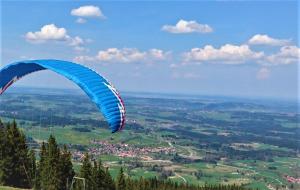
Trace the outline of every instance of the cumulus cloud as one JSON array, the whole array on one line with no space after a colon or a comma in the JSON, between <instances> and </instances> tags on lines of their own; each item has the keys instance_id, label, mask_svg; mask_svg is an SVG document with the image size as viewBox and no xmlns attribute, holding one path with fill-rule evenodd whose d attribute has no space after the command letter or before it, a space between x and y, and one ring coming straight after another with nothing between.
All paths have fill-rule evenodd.
<instances>
[{"instance_id":1,"label":"cumulus cloud","mask_svg":"<svg viewBox=\"0 0 300 190\"><path fill-rule=\"evenodd\" d=\"M260 69L257 73L256 78L260 80L264 80L269 78L270 76L270 70L268 68L264 67Z\"/></svg>"},{"instance_id":2,"label":"cumulus cloud","mask_svg":"<svg viewBox=\"0 0 300 190\"><path fill-rule=\"evenodd\" d=\"M76 21L77 23L82 24L86 23L87 21L87 20L82 18L78 18Z\"/></svg>"},{"instance_id":3,"label":"cumulus cloud","mask_svg":"<svg viewBox=\"0 0 300 190\"><path fill-rule=\"evenodd\" d=\"M189 51L190 52L185 52L183 55L184 61L185 63L192 62L200 63L207 62L225 64L241 64L251 60L256 60L261 58L265 55L264 54L263 52L256 52L251 50L248 45L237 45L227 44L222 46L218 49L219 48L215 48L211 45L207 45L202 48L194 48Z\"/></svg>"},{"instance_id":4,"label":"cumulus cloud","mask_svg":"<svg viewBox=\"0 0 300 190\"><path fill-rule=\"evenodd\" d=\"M118 48L109 48L109 49L101 51L99 51L96 57L97 57L97 60L104 62L119 62L126 63L140 61L144 58L146 54L144 52L140 52L138 49L130 48L116 49Z\"/></svg>"},{"instance_id":5,"label":"cumulus cloud","mask_svg":"<svg viewBox=\"0 0 300 190\"><path fill-rule=\"evenodd\" d=\"M288 45L290 42L290 40L286 39L276 39L269 36L265 34L257 34L253 36L253 37L249 39L248 43L252 45L264 45L279 46Z\"/></svg>"},{"instance_id":6,"label":"cumulus cloud","mask_svg":"<svg viewBox=\"0 0 300 190\"><path fill-rule=\"evenodd\" d=\"M74 59L75 62L85 63L86 62L92 62L96 61L96 57L83 55L79 55L81 56L76 56Z\"/></svg>"},{"instance_id":7,"label":"cumulus cloud","mask_svg":"<svg viewBox=\"0 0 300 190\"><path fill-rule=\"evenodd\" d=\"M184 33L208 33L213 32L213 30L210 26L206 24L202 24L198 23L195 21L190 21L182 20L183 19L179 20L175 26L171 25L164 25L162 28L162 30L168 32L177 34Z\"/></svg>"},{"instance_id":8,"label":"cumulus cloud","mask_svg":"<svg viewBox=\"0 0 300 190\"><path fill-rule=\"evenodd\" d=\"M64 28L60 28L58 27L54 24L47 24L49 25L44 25L40 30L40 31L26 33L25 37L26 39L27 40L31 42L43 42L51 40L58 41L63 41L68 39L69 37L67 34L67 30Z\"/></svg>"},{"instance_id":9,"label":"cumulus cloud","mask_svg":"<svg viewBox=\"0 0 300 190\"><path fill-rule=\"evenodd\" d=\"M84 44L84 40L78 36L77 36L73 38L70 38L70 41L69 45L74 46L79 46Z\"/></svg>"},{"instance_id":10,"label":"cumulus cloud","mask_svg":"<svg viewBox=\"0 0 300 190\"><path fill-rule=\"evenodd\" d=\"M57 42L63 42L68 45L74 47L74 50L79 51L87 50L82 46L85 44L85 40L84 40L78 36L73 37L69 36L66 29L62 27L58 27L54 24L43 25L42 27L39 31L33 32L28 32L25 34L25 38L28 42L35 43L43 43L52 41Z\"/></svg>"},{"instance_id":11,"label":"cumulus cloud","mask_svg":"<svg viewBox=\"0 0 300 190\"><path fill-rule=\"evenodd\" d=\"M165 60L169 57L170 53L171 52L165 52L161 50L157 49L151 49L147 51L141 51L135 48L124 48L120 49L116 48L107 48L109 49L99 51L96 56L78 56L73 60L80 62L94 62L115 63L113 62L120 63L127 63L142 62L151 63L155 61L161 61Z\"/></svg>"},{"instance_id":12,"label":"cumulus cloud","mask_svg":"<svg viewBox=\"0 0 300 190\"><path fill-rule=\"evenodd\" d=\"M86 5L88 6L82 6L78 8L74 9L71 10L71 15L81 17L96 17L105 18L105 17L102 12L100 8L96 6L90 5Z\"/></svg>"},{"instance_id":13,"label":"cumulus cloud","mask_svg":"<svg viewBox=\"0 0 300 190\"><path fill-rule=\"evenodd\" d=\"M296 46L284 46L280 48L279 52L276 53L265 57L265 59L261 61L261 63L275 65L284 65L296 63L299 63L300 57L300 49Z\"/></svg>"},{"instance_id":14,"label":"cumulus cloud","mask_svg":"<svg viewBox=\"0 0 300 190\"><path fill-rule=\"evenodd\" d=\"M149 57L154 60L165 60L169 58L171 54L171 52L167 51L169 52L164 52L163 50L157 49L151 49L147 52L148 56Z\"/></svg>"}]
</instances>

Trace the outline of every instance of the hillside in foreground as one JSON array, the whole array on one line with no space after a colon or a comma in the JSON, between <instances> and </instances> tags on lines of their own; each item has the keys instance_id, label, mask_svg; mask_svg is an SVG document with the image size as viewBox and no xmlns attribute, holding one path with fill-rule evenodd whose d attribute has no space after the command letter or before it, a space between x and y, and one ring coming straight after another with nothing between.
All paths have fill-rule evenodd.
<instances>
[{"instance_id":1,"label":"hillside in foreground","mask_svg":"<svg viewBox=\"0 0 300 190\"><path fill-rule=\"evenodd\" d=\"M26 189L16 188L4 186L0 186L0 190L24 190ZM26 190L28 190L27 188Z\"/></svg>"}]
</instances>

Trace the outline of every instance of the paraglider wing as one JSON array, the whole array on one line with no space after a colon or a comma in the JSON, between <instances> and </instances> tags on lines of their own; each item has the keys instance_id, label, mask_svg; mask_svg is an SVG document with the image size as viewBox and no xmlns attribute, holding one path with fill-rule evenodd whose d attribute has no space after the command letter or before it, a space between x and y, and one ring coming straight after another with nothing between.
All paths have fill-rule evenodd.
<instances>
[{"instance_id":1,"label":"paraglider wing","mask_svg":"<svg viewBox=\"0 0 300 190\"><path fill-rule=\"evenodd\" d=\"M124 127L125 121L125 109L123 101L118 92L107 80L96 72L84 66L70 62L66 61L56 60L31 60L29 61L22 61L11 64L5 67L0 70L0 95L4 93L6 89L19 79L31 73L43 70L50 70L55 72L67 78L77 84L89 97L97 106L101 111L108 122L111 130L113 133L120 130Z\"/></svg>"}]
</instances>

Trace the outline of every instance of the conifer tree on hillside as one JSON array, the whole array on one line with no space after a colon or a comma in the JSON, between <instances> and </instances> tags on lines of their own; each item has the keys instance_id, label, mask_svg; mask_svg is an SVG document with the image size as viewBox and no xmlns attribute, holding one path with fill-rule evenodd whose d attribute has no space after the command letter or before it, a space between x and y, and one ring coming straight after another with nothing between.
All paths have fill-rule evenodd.
<instances>
[{"instance_id":1,"label":"conifer tree on hillside","mask_svg":"<svg viewBox=\"0 0 300 190\"><path fill-rule=\"evenodd\" d=\"M47 179L43 177L47 175L46 172L46 161L47 157L46 146L44 142L43 141L40 149L39 158L40 156L40 161L38 162L37 169L36 174L37 172L37 178L34 186L35 186L36 189L41 189L41 187L45 187L47 182L46 181Z\"/></svg>"},{"instance_id":2,"label":"conifer tree on hillside","mask_svg":"<svg viewBox=\"0 0 300 190\"><path fill-rule=\"evenodd\" d=\"M61 175L60 162L59 164L60 158L60 150L55 139L51 134L48 141L48 143L46 146L46 154L47 156L45 160L45 165L41 167L45 167L45 171L42 174L42 178L44 178L44 188L42 185L42 189L53 190L57 190L59 189L62 182L61 179Z\"/></svg>"},{"instance_id":3,"label":"conifer tree on hillside","mask_svg":"<svg viewBox=\"0 0 300 190\"><path fill-rule=\"evenodd\" d=\"M32 188L33 187L34 187L36 183L36 161L35 152L34 150L30 150L28 157L29 159L29 163L28 163L29 165L27 166L28 170L28 174L30 179L31 179L30 183Z\"/></svg>"},{"instance_id":4,"label":"conifer tree on hillside","mask_svg":"<svg viewBox=\"0 0 300 190\"><path fill-rule=\"evenodd\" d=\"M61 189L69 189L70 186L73 178L75 174L74 169L73 171L72 159L72 155L70 151L69 152L66 145L64 145L63 150L61 154L60 162L61 178Z\"/></svg>"},{"instance_id":5,"label":"conifer tree on hillside","mask_svg":"<svg viewBox=\"0 0 300 190\"><path fill-rule=\"evenodd\" d=\"M115 183L112 177L109 172L108 168L106 168L105 172L105 176L104 180L105 182L105 186L104 186L106 190L116 190Z\"/></svg>"},{"instance_id":6,"label":"conifer tree on hillside","mask_svg":"<svg viewBox=\"0 0 300 190\"><path fill-rule=\"evenodd\" d=\"M126 179L126 190L135 190L136 188L133 180L129 177Z\"/></svg>"},{"instance_id":7,"label":"conifer tree on hillside","mask_svg":"<svg viewBox=\"0 0 300 190\"><path fill-rule=\"evenodd\" d=\"M4 184L6 177L5 170L5 166L7 163L8 156L7 151L7 136L6 131L4 125L0 119L0 121L0 153L0 184Z\"/></svg>"},{"instance_id":8,"label":"conifer tree on hillside","mask_svg":"<svg viewBox=\"0 0 300 190\"><path fill-rule=\"evenodd\" d=\"M95 162L94 164L94 168L98 168L94 170L96 171L96 173L94 177L94 178L96 182L96 189L101 190L105 190L109 188L106 188L105 181L106 174L103 166L101 161L97 162L99 163Z\"/></svg>"},{"instance_id":9,"label":"conifer tree on hillside","mask_svg":"<svg viewBox=\"0 0 300 190\"><path fill-rule=\"evenodd\" d=\"M145 181L142 176L141 178L140 176L139 183L139 189L145 189Z\"/></svg>"},{"instance_id":10,"label":"conifer tree on hillside","mask_svg":"<svg viewBox=\"0 0 300 190\"><path fill-rule=\"evenodd\" d=\"M92 189L93 190L115 190L115 184L108 170L104 168L100 160L98 163L94 160L93 164L91 163L90 156L86 153L82 162L82 166L80 170L79 176L85 179L86 189L88 190ZM79 183L75 185L77 190L78 189L83 189L82 184Z\"/></svg>"},{"instance_id":11,"label":"conifer tree on hillside","mask_svg":"<svg viewBox=\"0 0 300 190\"><path fill-rule=\"evenodd\" d=\"M70 185L75 174L73 167L71 158L72 156L65 145L61 152L55 139L51 134L47 144L43 142L41 147L40 154L40 160L38 164L38 178L35 184L36 189L59 190L65 190L69 189L69 185Z\"/></svg>"},{"instance_id":12,"label":"conifer tree on hillside","mask_svg":"<svg viewBox=\"0 0 300 190\"><path fill-rule=\"evenodd\" d=\"M116 183L117 190L126 190L126 178L124 174L123 168L121 166L121 168L118 175Z\"/></svg>"},{"instance_id":13,"label":"conifer tree on hillside","mask_svg":"<svg viewBox=\"0 0 300 190\"><path fill-rule=\"evenodd\" d=\"M92 169L92 165L90 161L90 157L89 157L88 153L86 153L83 160L81 169L80 170L80 177L84 178L86 182L86 190L92 190L94 186L93 185L93 180Z\"/></svg>"},{"instance_id":14,"label":"conifer tree on hillside","mask_svg":"<svg viewBox=\"0 0 300 190\"><path fill-rule=\"evenodd\" d=\"M102 162L97 163L95 160L94 163L92 171L94 186L94 189L101 190L106 190L105 185L105 172L101 163Z\"/></svg>"},{"instance_id":15,"label":"conifer tree on hillside","mask_svg":"<svg viewBox=\"0 0 300 190\"><path fill-rule=\"evenodd\" d=\"M1 159L1 164L4 170L0 172L2 176L2 184L9 185L19 187L25 187L23 188L31 187L31 182L34 179L31 179L29 167L30 163L29 153L28 148L26 144L26 140L25 135L17 128L17 124L14 120L12 123L8 123L6 127L3 139L6 141L4 145L4 159Z\"/></svg>"},{"instance_id":16,"label":"conifer tree on hillside","mask_svg":"<svg viewBox=\"0 0 300 190\"><path fill-rule=\"evenodd\" d=\"M97 180L98 176L98 165L96 161L93 162L92 171L92 178L91 182L93 187L93 189L97 189L98 185L98 178Z\"/></svg>"}]
</instances>

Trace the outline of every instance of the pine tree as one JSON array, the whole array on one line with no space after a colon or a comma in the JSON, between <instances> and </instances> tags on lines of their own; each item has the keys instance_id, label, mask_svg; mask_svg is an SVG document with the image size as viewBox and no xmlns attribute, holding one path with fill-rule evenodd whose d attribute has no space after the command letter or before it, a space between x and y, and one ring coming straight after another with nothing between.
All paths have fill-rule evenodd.
<instances>
[{"instance_id":1,"label":"pine tree","mask_svg":"<svg viewBox=\"0 0 300 190\"><path fill-rule=\"evenodd\" d=\"M86 182L86 190L91 190L93 189L92 176L92 165L90 161L90 159L88 153L86 153L82 162L82 166L80 170L80 177L84 178Z\"/></svg>"},{"instance_id":2,"label":"pine tree","mask_svg":"<svg viewBox=\"0 0 300 190\"><path fill-rule=\"evenodd\" d=\"M7 153L6 164L4 170L6 177L5 181L4 185L5 184L18 187L25 187L23 188L31 187L30 181L29 170L28 165L29 167L30 162L28 158L28 148L26 144L26 139L24 134L20 132L15 121L14 120L11 124L7 124Z\"/></svg>"},{"instance_id":3,"label":"pine tree","mask_svg":"<svg viewBox=\"0 0 300 190\"><path fill-rule=\"evenodd\" d=\"M34 150L30 150L29 154L28 155L29 160L28 171L30 179L30 183L32 187L35 187L36 185L35 186L36 182L36 163L35 152Z\"/></svg>"},{"instance_id":4,"label":"pine tree","mask_svg":"<svg viewBox=\"0 0 300 190\"><path fill-rule=\"evenodd\" d=\"M41 189L41 187L45 187L47 182L46 181L47 179L43 177L46 176L46 165L47 153L46 146L44 142L43 141L40 150L40 155L39 153L40 161L38 162L37 171L37 177L35 185L36 190L37 189Z\"/></svg>"},{"instance_id":5,"label":"pine tree","mask_svg":"<svg viewBox=\"0 0 300 190\"><path fill-rule=\"evenodd\" d=\"M121 168L118 175L116 184L117 188L117 190L126 190L126 181L124 173L122 166Z\"/></svg>"},{"instance_id":6,"label":"pine tree","mask_svg":"<svg viewBox=\"0 0 300 190\"><path fill-rule=\"evenodd\" d=\"M60 189L64 190L69 189L69 187L71 184L73 178L75 174L74 170L73 169L72 160L72 156L70 152L68 150L66 145L64 145L60 160L61 179L61 187Z\"/></svg>"},{"instance_id":7,"label":"pine tree","mask_svg":"<svg viewBox=\"0 0 300 190\"><path fill-rule=\"evenodd\" d=\"M96 161L95 160L92 168L92 177L91 184L92 182L91 186L92 184L92 189L96 189L94 190L99 189L96 187L100 186L98 184L98 165Z\"/></svg>"},{"instance_id":8,"label":"pine tree","mask_svg":"<svg viewBox=\"0 0 300 190\"><path fill-rule=\"evenodd\" d=\"M105 176L106 174L101 161L99 159L98 165L95 161L94 167L97 166L96 175L95 174L96 189L99 190L105 190L109 188L106 187L105 180L106 176Z\"/></svg>"},{"instance_id":9,"label":"pine tree","mask_svg":"<svg viewBox=\"0 0 300 190\"><path fill-rule=\"evenodd\" d=\"M116 190L116 186L114 181L112 177L109 172L108 168L107 167L105 171L104 184L105 190Z\"/></svg>"},{"instance_id":10,"label":"pine tree","mask_svg":"<svg viewBox=\"0 0 300 190\"><path fill-rule=\"evenodd\" d=\"M139 189L143 189L144 190L146 186L145 185L145 181L142 176L141 178L140 176L139 183Z\"/></svg>"},{"instance_id":11,"label":"pine tree","mask_svg":"<svg viewBox=\"0 0 300 190\"><path fill-rule=\"evenodd\" d=\"M51 134L48 141L48 143L46 146L46 156L43 165L39 165L43 168L41 172L41 182L42 180L41 187L43 189L52 190L56 190L60 189L61 181L62 181L61 177L60 162L59 164L60 158L60 150L55 139Z\"/></svg>"},{"instance_id":12,"label":"pine tree","mask_svg":"<svg viewBox=\"0 0 300 190\"><path fill-rule=\"evenodd\" d=\"M19 187L28 188L33 186L34 179L34 175L32 175L35 171L35 155L32 155L32 152L30 152L26 144L26 139L24 134L19 130L15 121L6 124L6 128L0 120L0 134L1 138L0 141L0 152L1 156L0 163L0 184L5 185Z\"/></svg>"},{"instance_id":13,"label":"pine tree","mask_svg":"<svg viewBox=\"0 0 300 190\"><path fill-rule=\"evenodd\" d=\"M126 190L134 190L134 182L129 176L126 180Z\"/></svg>"},{"instance_id":14,"label":"pine tree","mask_svg":"<svg viewBox=\"0 0 300 190\"><path fill-rule=\"evenodd\" d=\"M8 158L7 147L7 135L6 130L4 126L4 125L0 119L0 121L0 154L0 185L4 185L6 180L6 174L5 170Z\"/></svg>"},{"instance_id":15,"label":"pine tree","mask_svg":"<svg viewBox=\"0 0 300 190\"><path fill-rule=\"evenodd\" d=\"M38 164L37 177L35 185L35 189L64 190L69 189L69 187L75 174L72 163L72 156L65 145L61 153L55 138L51 135L49 139L47 144L43 142L41 147L40 154L40 160Z\"/></svg>"}]
</instances>

